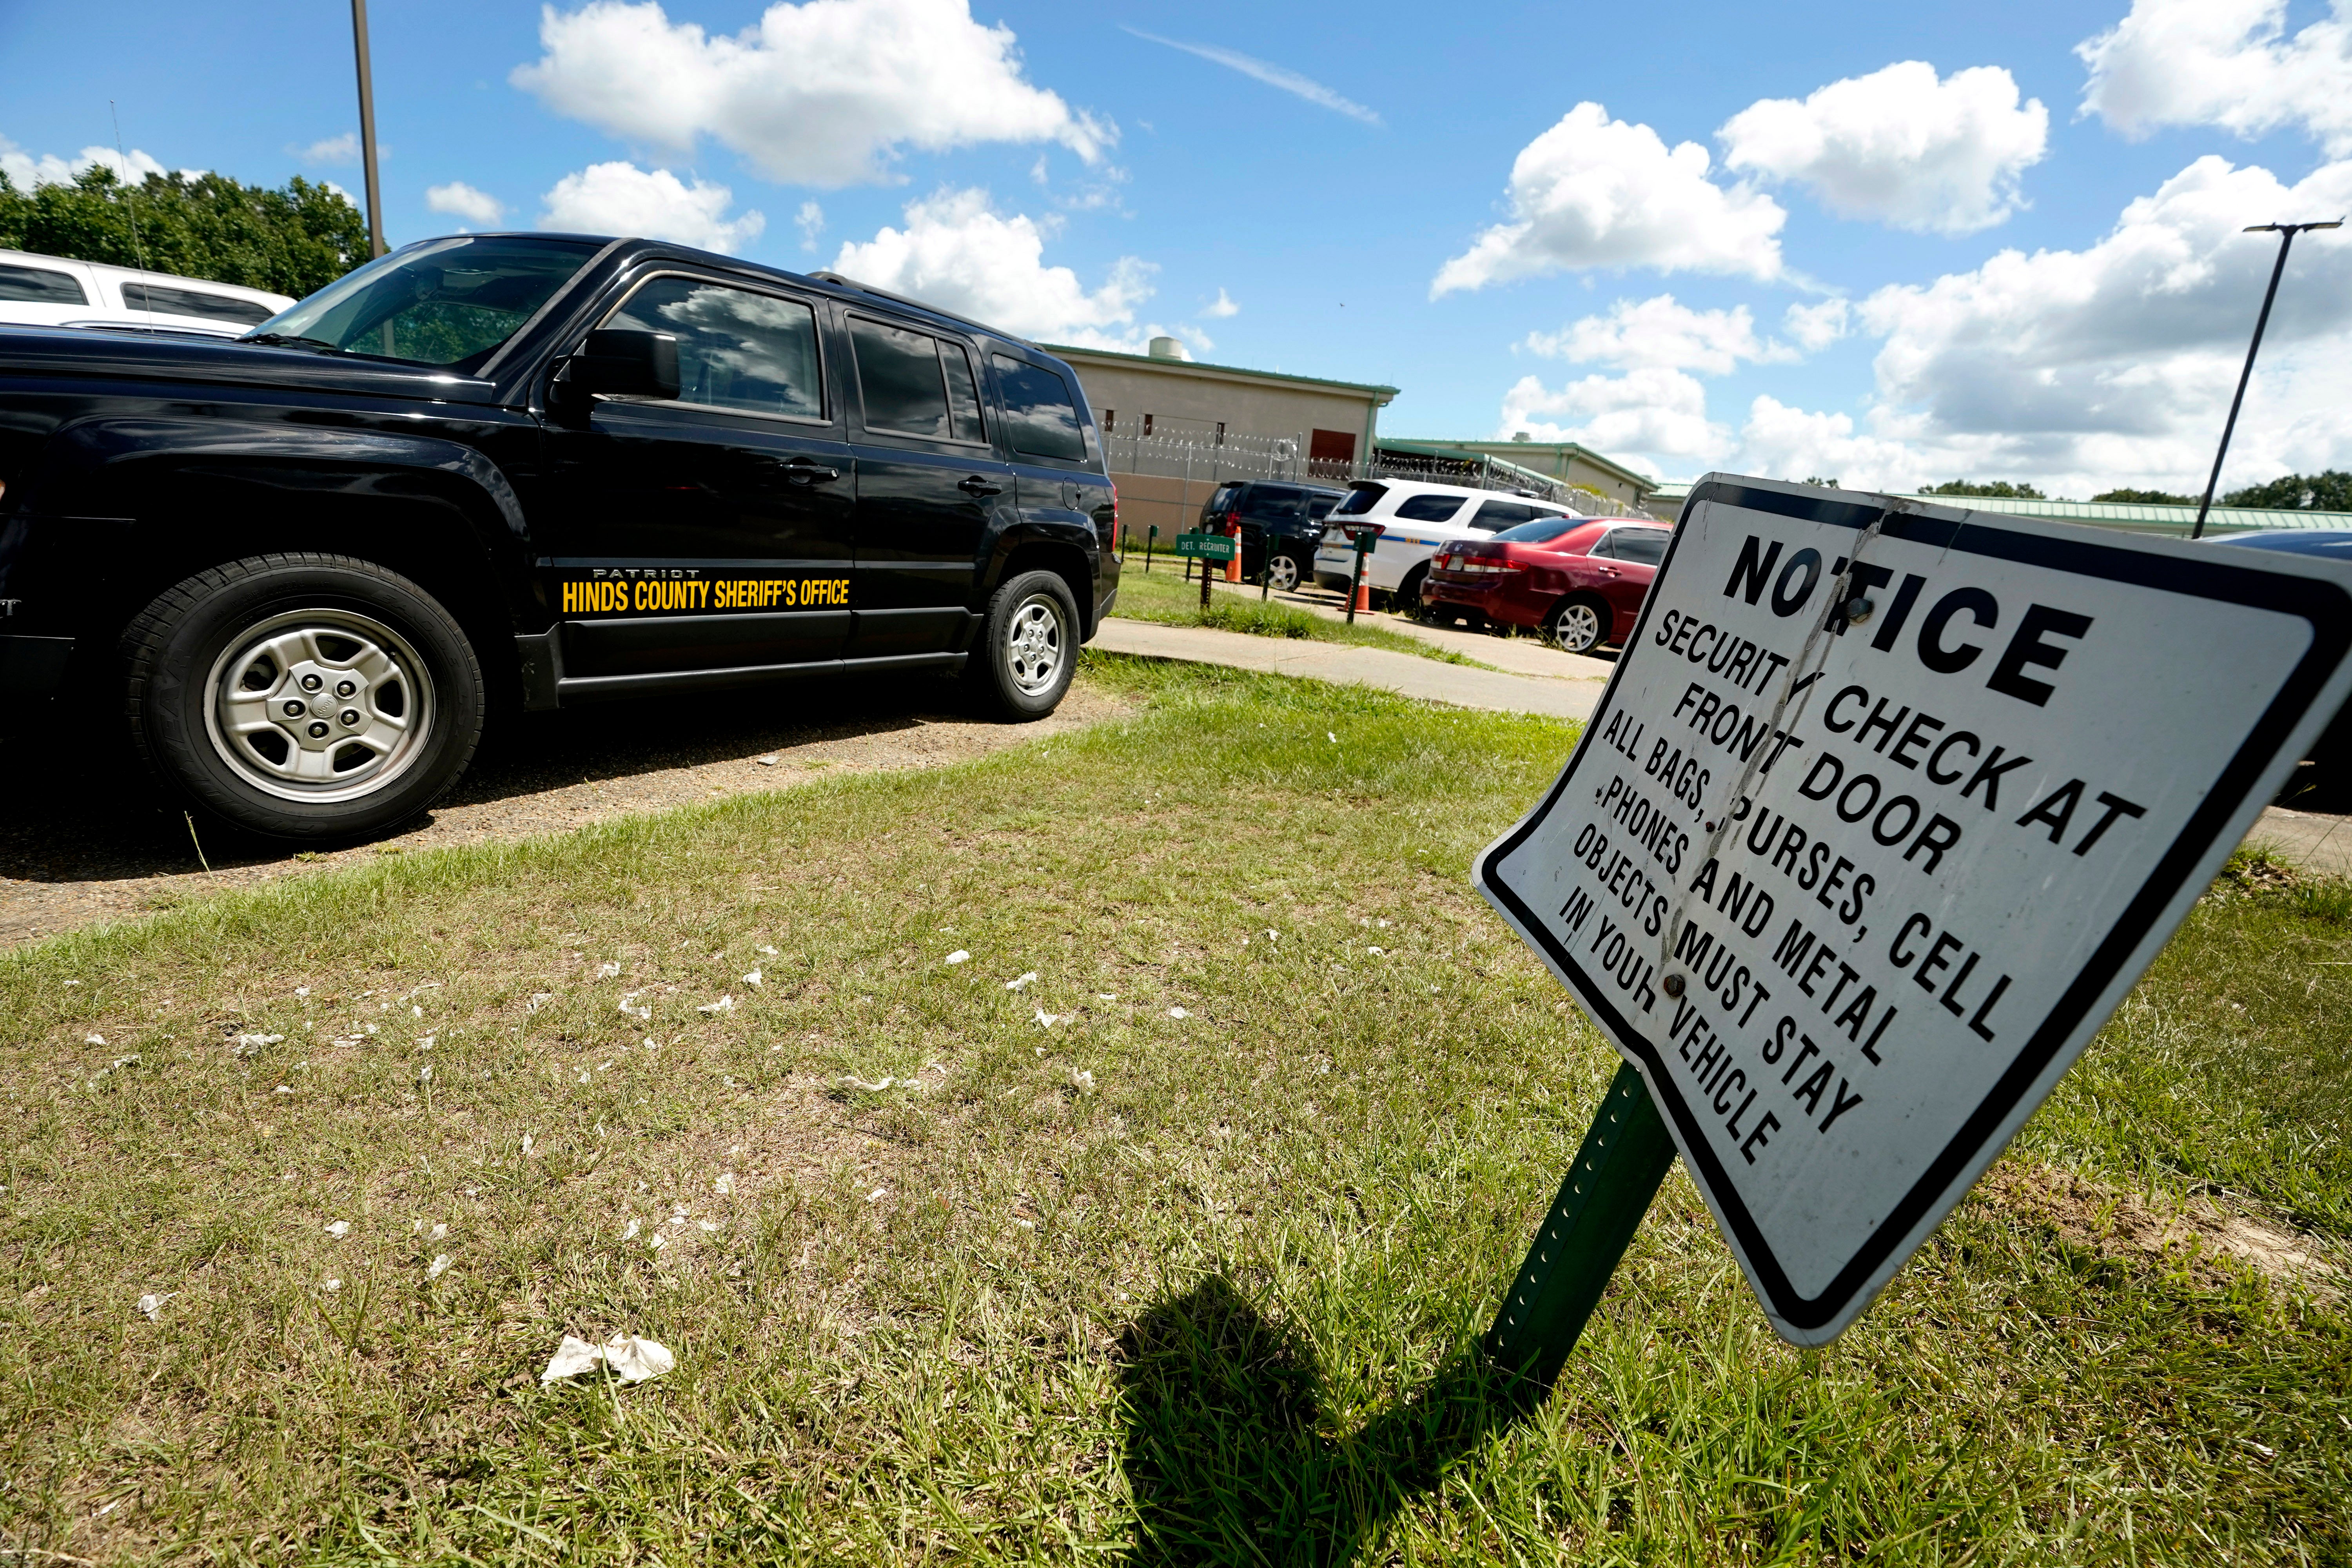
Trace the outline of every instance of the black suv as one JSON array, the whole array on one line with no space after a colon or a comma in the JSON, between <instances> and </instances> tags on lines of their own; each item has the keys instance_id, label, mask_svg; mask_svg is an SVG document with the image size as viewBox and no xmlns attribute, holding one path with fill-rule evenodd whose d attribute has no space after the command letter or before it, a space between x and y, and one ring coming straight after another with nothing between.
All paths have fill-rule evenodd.
<instances>
[{"instance_id":1,"label":"black suv","mask_svg":"<svg viewBox=\"0 0 2352 1568\"><path fill-rule=\"evenodd\" d=\"M1201 527L1203 531L1225 533L1238 523L1242 543L1242 574L1253 582L1266 566L1270 540L1272 587L1287 591L1312 575L1314 556L1323 531L1323 521L1346 492L1338 489L1277 481L1250 480L1221 484L1202 508Z\"/></svg>"},{"instance_id":2,"label":"black suv","mask_svg":"<svg viewBox=\"0 0 2352 1568\"><path fill-rule=\"evenodd\" d=\"M0 328L0 695L16 713L116 708L141 755L186 804L248 831L302 840L364 834L414 816L460 776L489 713L873 670L960 673L984 706L1016 720L1051 712L1117 591L1116 503L1092 416L1070 368L1021 339L830 274L806 278L643 239L493 234L422 241L368 264L231 342Z\"/></svg>"}]
</instances>

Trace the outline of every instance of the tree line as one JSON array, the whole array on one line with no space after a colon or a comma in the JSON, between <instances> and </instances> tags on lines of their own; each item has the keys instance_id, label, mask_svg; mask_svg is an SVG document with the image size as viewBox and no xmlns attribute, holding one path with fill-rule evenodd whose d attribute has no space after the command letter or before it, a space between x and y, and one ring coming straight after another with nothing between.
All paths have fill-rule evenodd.
<instances>
[{"instance_id":1,"label":"tree line","mask_svg":"<svg viewBox=\"0 0 2352 1568\"><path fill-rule=\"evenodd\" d=\"M0 247L127 267L254 288L298 298L313 292L369 258L365 218L350 200L329 186L296 177L278 189L246 184L223 174L150 174L135 185L122 181L108 167L96 164L68 184L44 184L24 191L0 174Z\"/></svg>"},{"instance_id":2,"label":"tree line","mask_svg":"<svg viewBox=\"0 0 2352 1568\"><path fill-rule=\"evenodd\" d=\"M2216 505L2231 508L2352 512L2352 472L2330 469L2310 476L2292 473L2264 483L2218 495ZM2051 499L2037 488L2021 482L1958 479L1924 488L1919 493L1934 496L2038 500ZM2129 503L2196 506L2202 498L2147 489L2118 488L2089 497L2093 503ZM1838 479L1809 477L1803 483L1838 489Z\"/></svg>"}]
</instances>

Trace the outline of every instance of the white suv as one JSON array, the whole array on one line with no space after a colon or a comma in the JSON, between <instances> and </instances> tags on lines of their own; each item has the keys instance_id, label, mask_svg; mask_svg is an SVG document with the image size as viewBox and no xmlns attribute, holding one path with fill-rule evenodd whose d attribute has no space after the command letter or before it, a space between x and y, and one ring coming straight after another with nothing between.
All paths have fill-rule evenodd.
<instances>
[{"instance_id":1,"label":"white suv","mask_svg":"<svg viewBox=\"0 0 2352 1568\"><path fill-rule=\"evenodd\" d=\"M295 303L290 298L245 287L12 250L0 250L0 324L141 329L216 337L236 337Z\"/></svg>"},{"instance_id":2,"label":"white suv","mask_svg":"<svg viewBox=\"0 0 2352 1568\"><path fill-rule=\"evenodd\" d=\"M1364 583L1406 609L1417 605L1429 562L1444 543L1488 538L1501 530L1538 519L1583 515L1564 505L1527 497L1444 484L1390 479L1355 480L1348 495L1328 517L1325 535L1315 559L1316 584L1347 593L1353 580L1355 549L1345 525L1373 522L1382 528L1375 548L1366 559Z\"/></svg>"}]
</instances>

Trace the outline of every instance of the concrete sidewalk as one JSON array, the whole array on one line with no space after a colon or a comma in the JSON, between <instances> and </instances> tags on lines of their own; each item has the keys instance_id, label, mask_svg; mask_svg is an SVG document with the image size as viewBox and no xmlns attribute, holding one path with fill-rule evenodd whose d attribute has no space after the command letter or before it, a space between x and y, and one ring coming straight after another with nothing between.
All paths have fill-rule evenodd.
<instances>
[{"instance_id":1,"label":"concrete sidewalk","mask_svg":"<svg viewBox=\"0 0 2352 1568\"><path fill-rule=\"evenodd\" d=\"M1089 646L1108 652L1208 663L1260 672L1365 685L1418 699L1488 710L1527 712L1580 721L1591 715L1603 689L1606 677L1567 679L1509 674L1448 664L1412 655L1358 646L1161 625L1114 616L1106 620Z\"/></svg>"}]
</instances>

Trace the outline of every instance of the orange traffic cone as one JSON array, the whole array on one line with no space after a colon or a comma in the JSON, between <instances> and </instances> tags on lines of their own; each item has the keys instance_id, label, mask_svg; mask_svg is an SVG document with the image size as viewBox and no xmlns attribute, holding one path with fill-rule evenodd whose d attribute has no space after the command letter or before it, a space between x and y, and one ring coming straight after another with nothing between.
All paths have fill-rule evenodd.
<instances>
[{"instance_id":1,"label":"orange traffic cone","mask_svg":"<svg viewBox=\"0 0 2352 1568\"><path fill-rule=\"evenodd\" d=\"M1370 595L1372 591L1369 585L1360 583L1356 590L1354 608L1356 612L1368 614L1371 609Z\"/></svg>"}]
</instances>

